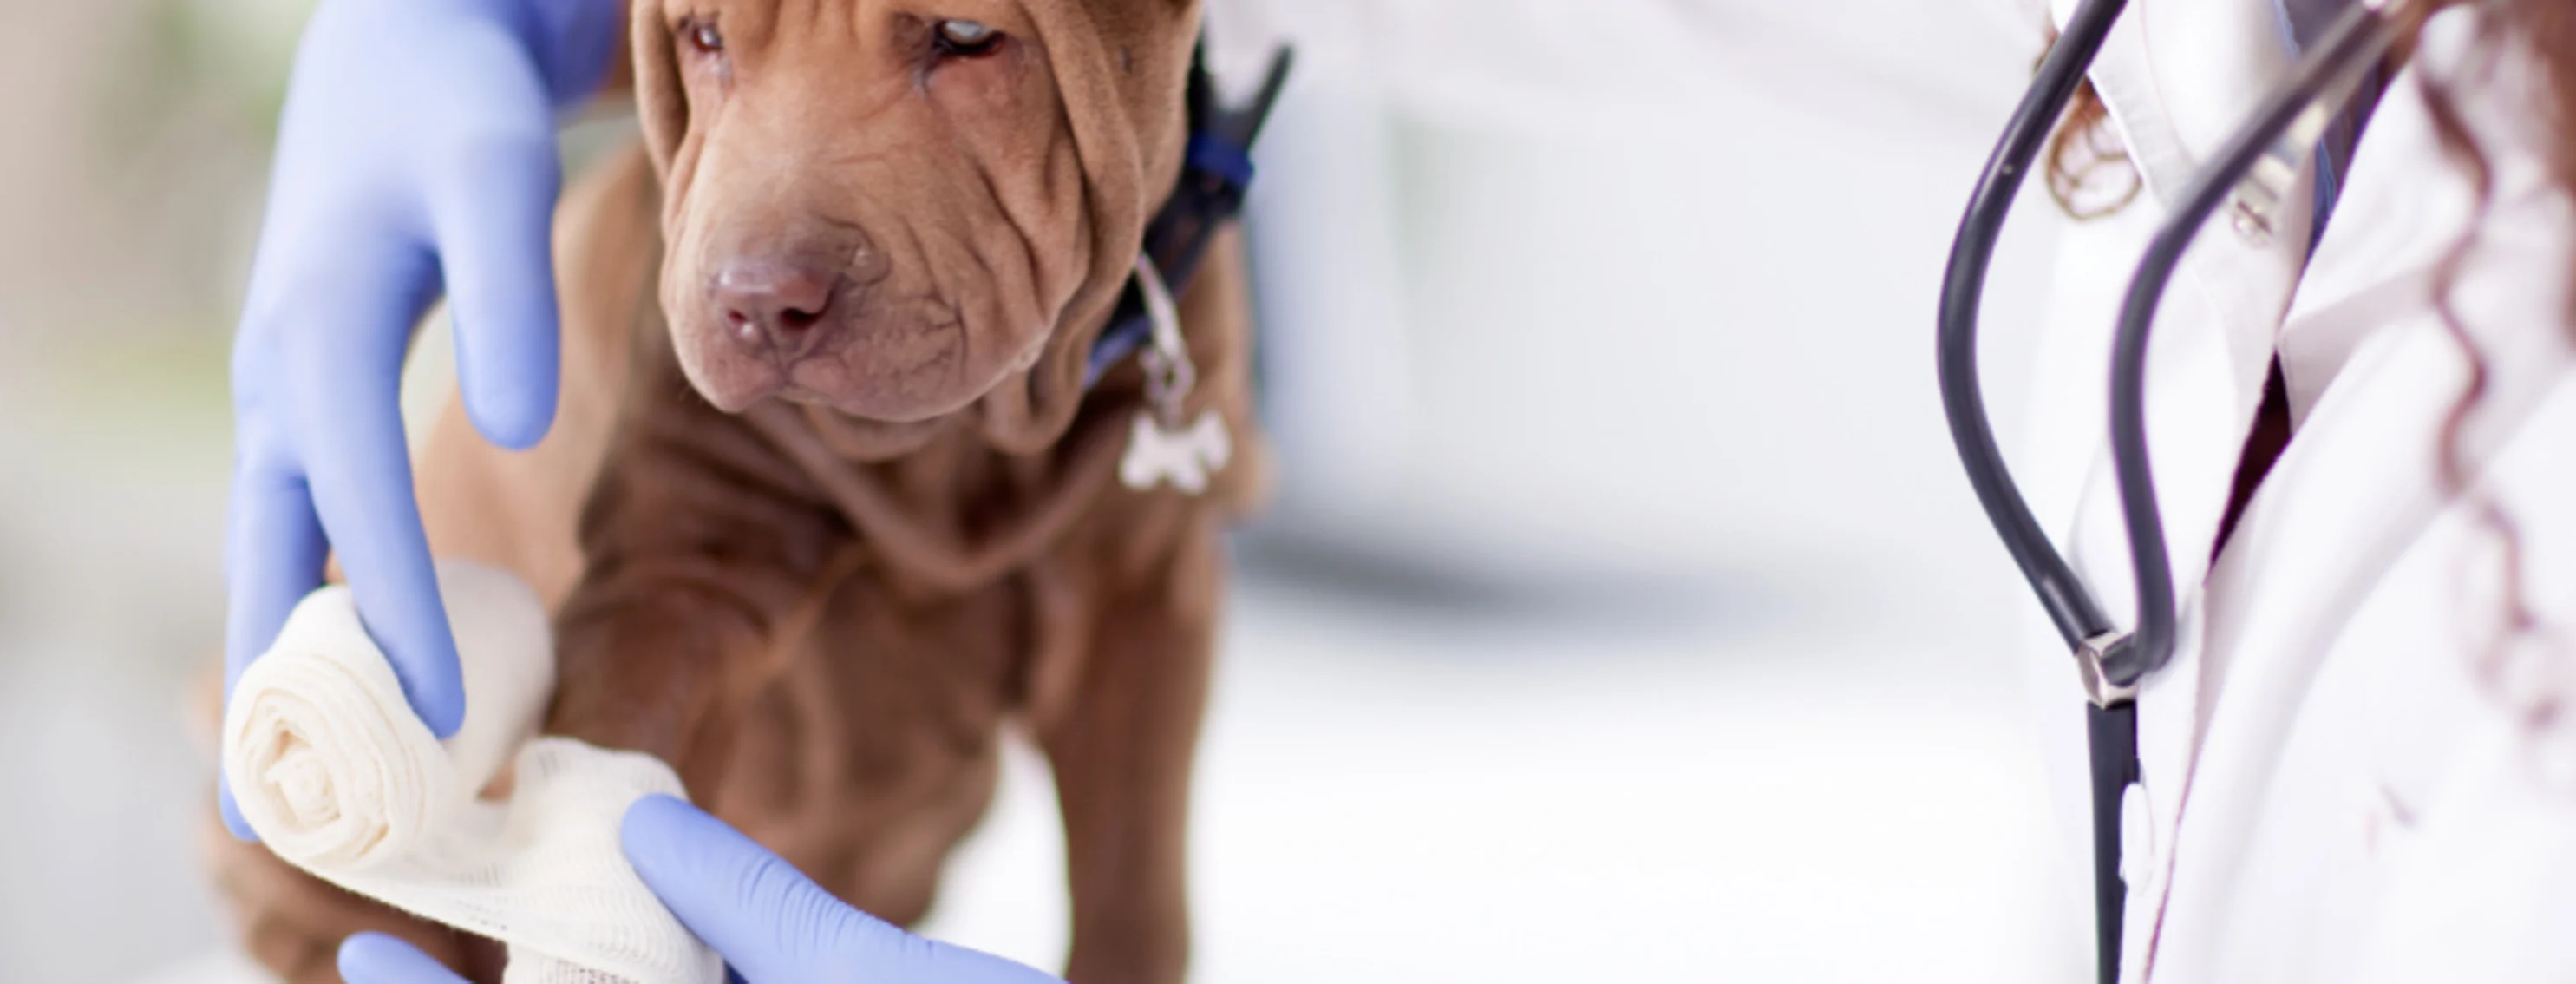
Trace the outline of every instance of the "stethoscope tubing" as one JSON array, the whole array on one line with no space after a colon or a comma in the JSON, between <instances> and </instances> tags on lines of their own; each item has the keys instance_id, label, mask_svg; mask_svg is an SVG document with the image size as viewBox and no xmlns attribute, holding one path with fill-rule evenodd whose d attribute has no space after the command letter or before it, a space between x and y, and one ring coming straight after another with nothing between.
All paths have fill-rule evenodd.
<instances>
[{"instance_id":1,"label":"stethoscope tubing","mask_svg":"<svg viewBox=\"0 0 2576 984\"><path fill-rule=\"evenodd\" d=\"M2121 636L2033 516L1999 450L1983 401L1977 363L1978 312L1992 256L2019 190L2126 5L2126 0L2084 0L2071 15L1985 167L1954 242L1939 308L1937 363L1945 411L1962 464L1989 520L2077 661L2088 693L2087 736L2091 772L2098 974L2105 984L2118 981L2126 887L2120 875L2125 794L2138 775L2135 693L2141 681L2170 662L2176 642L2176 596L2146 436L2144 378L2150 334L2165 291L2210 217L2233 198L2249 234L2269 235L2272 208L2283 202L2328 124L2374 66L2419 23L2430 0L2364 0L2345 12L2299 62L2291 82L2275 93L2195 176L2148 247L2124 297L2114 338L2110 385L2110 439L2136 591L2137 628Z\"/></svg>"},{"instance_id":2,"label":"stethoscope tubing","mask_svg":"<svg viewBox=\"0 0 2576 984\"><path fill-rule=\"evenodd\" d=\"M2187 251L2220 208L2236 198L2247 179L2268 158L2288 165L2289 174L2304 166L2316 139L2364 74L2408 32L2409 25L2370 4L2357 4L2340 16L2298 65L2291 81L2267 101L2181 193L2180 204L2150 242L2124 300L2114 338L2109 403L2110 436L2123 519L2130 544L2138 623L2127 639L2103 653L2103 673L2115 687L2130 688L2171 661L2176 643L2177 604L2147 438L2144 384L2150 334L2162 300ZM2282 138L2294 130L2309 130L2305 140Z\"/></svg>"},{"instance_id":3,"label":"stethoscope tubing","mask_svg":"<svg viewBox=\"0 0 2576 984\"><path fill-rule=\"evenodd\" d=\"M1940 301L1937 344L1939 382L1948 423L1965 472L1986 514L2066 643L2073 649L2112 630L2108 618L2042 530L2009 473L1985 409L1978 363L1978 328L1987 274L2008 216L2024 182L2128 0L2085 0L2069 19L1987 163L1964 216L1951 253Z\"/></svg>"},{"instance_id":4,"label":"stethoscope tubing","mask_svg":"<svg viewBox=\"0 0 2576 984\"><path fill-rule=\"evenodd\" d=\"M1938 312L1936 359L1945 414L1965 472L1984 511L2070 650L2082 654L2112 635L2111 622L2037 522L2003 458L1984 404L1978 361L1978 328L1987 274L2005 224L2026 179L2126 5L2128 0L2084 0L2069 18L1988 161L1964 215L1949 260ZM2106 984L2116 981L2126 892L2118 872L2122 796L2135 773L2135 707L2096 700L2087 706L2087 742L2090 762L2096 949L2099 978Z\"/></svg>"}]
</instances>

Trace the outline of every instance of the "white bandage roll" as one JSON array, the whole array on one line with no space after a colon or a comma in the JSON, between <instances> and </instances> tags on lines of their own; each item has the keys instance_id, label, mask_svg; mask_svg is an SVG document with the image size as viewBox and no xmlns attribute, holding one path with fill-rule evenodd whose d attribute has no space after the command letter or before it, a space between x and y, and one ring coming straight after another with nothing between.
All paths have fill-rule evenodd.
<instances>
[{"instance_id":1,"label":"white bandage roll","mask_svg":"<svg viewBox=\"0 0 2576 984\"><path fill-rule=\"evenodd\" d=\"M325 588L298 605L274 646L235 683L222 733L228 784L252 829L280 858L323 879L433 921L499 940L510 947L509 981L533 984L715 984L723 979L722 962L661 906L624 860L617 833L626 808L646 794L684 794L669 766L646 754L603 750L564 737L533 739L552 693L554 665L547 615L535 595L508 573L463 562L443 562L438 573L465 677L467 714L458 734L439 743L411 710L387 661L366 632L347 588ZM505 762L516 764L507 797L479 798Z\"/></svg>"},{"instance_id":2,"label":"white bandage roll","mask_svg":"<svg viewBox=\"0 0 2576 984\"><path fill-rule=\"evenodd\" d=\"M542 604L515 578L490 569L454 562L441 568L440 580L464 671L469 714L455 737L439 743L409 707L391 667L366 631L347 587L323 588L298 605L270 651L246 670L227 709L225 762L241 812L272 850L293 862L355 872L416 852L423 836L467 806L534 731L553 689L554 661Z\"/></svg>"}]
</instances>

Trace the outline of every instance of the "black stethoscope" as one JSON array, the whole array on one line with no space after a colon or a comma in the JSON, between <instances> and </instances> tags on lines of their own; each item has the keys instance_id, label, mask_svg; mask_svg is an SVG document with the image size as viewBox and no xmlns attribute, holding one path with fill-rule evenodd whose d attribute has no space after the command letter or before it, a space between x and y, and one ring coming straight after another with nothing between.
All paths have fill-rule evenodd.
<instances>
[{"instance_id":1,"label":"black stethoscope","mask_svg":"<svg viewBox=\"0 0 2576 984\"><path fill-rule=\"evenodd\" d=\"M2105 984L2118 981L2125 888L2119 874L2122 796L2138 774L2135 699L2141 680L2164 667L2175 650L2176 602L2145 436L2143 381L2148 338L2159 304L2184 254L2211 216L2230 204L2239 230L2263 237L2328 128L2398 42L2419 25L2434 0L2357 0L2302 57L2291 77L2193 178L2147 249L2120 310L2111 366L2110 434L2136 589L2137 626L2126 634L2117 631L2032 515L2003 461L1983 404L1975 354L1979 305L1997 240L2019 189L2128 0L2082 0L2046 58L1986 166L1954 243L1939 310L1938 371L1948 421L1965 470L1990 520L2076 660L2087 695L2092 789L2095 897L2099 975Z\"/></svg>"}]
</instances>

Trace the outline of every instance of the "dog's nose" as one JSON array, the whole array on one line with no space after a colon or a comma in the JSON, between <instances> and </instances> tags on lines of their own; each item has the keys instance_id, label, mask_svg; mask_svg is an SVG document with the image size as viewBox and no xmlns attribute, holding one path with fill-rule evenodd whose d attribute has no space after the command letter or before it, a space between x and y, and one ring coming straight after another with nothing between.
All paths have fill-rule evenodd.
<instances>
[{"instance_id":1,"label":"dog's nose","mask_svg":"<svg viewBox=\"0 0 2576 984\"><path fill-rule=\"evenodd\" d=\"M840 271L811 265L765 259L746 259L726 265L715 275L709 288L713 303L718 307L730 336L738 344L783 363L805 356L822 333L819 326L831 311L842 280Z\"/></svg>"}]
</instances>

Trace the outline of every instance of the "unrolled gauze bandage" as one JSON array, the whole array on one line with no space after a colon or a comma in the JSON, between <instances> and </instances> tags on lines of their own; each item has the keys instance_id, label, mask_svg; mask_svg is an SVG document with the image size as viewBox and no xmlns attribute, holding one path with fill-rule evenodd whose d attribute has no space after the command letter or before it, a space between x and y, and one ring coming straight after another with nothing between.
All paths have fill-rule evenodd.
<instances>
[{"instance_id":1,"label":"unrolled gauze bandage","mask_svg":"<svg viewBox=\"0 0 2576 984\"><path fill-rule=\"evenodd\" d=\"M443 562L438 575L462 662L468 710L460 732L441 744L410 709L391 667L364 629L347 588L325 588L299 604L272 649L243 672L229 701L222 734L227 780L246 820L275 854L315 876L428 919L501 941L509 948L509 984L718 984L723 964L660 904L622 856L617 831L627 807L645 795L683 793L674 771L654 756L600 749L568 738L533 738L552 693L555 665L547 616L533 592L507 573L463 562ZM507 797L479 798L505 763L516 763Z\"/></svg>"}]
</instances>

